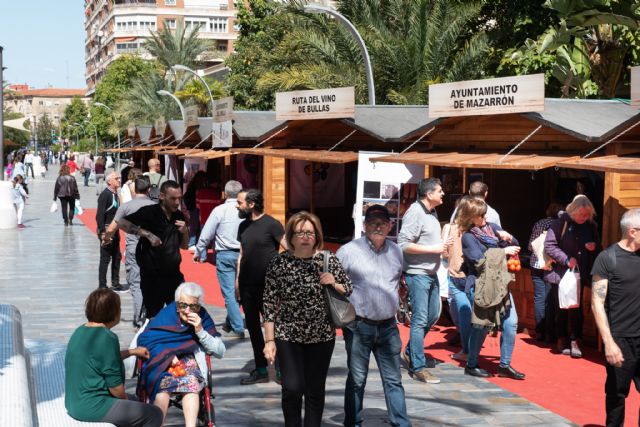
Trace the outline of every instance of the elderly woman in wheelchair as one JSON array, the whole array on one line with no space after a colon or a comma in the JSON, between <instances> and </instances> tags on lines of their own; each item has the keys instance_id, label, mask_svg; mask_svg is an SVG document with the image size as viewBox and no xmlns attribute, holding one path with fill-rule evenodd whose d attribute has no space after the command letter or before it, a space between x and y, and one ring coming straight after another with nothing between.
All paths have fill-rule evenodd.
<instances>
[{"instance_id":1,"label":"elderly woman in wheelchair","mask_svg":"<svg viewBox=\"0 0 640 427\"><path fill-rule=\"evenodd\" d=\"M200 405L200 393L207 385L208 371L206 355L212 355L217 358L222 358L225 352L225 346L215 328L214 322L201 303L203 292L201 287L195 283L187 282L180 285L175 292L175 301L162 309L148 324L138 338L138 345L146 347L150 353L150 358L142 366L138 386L138 391L161 409L166 417L171 395L181 395L181 404L184 414L186 427L196 427Z\"/></svg>"}]
</instances>

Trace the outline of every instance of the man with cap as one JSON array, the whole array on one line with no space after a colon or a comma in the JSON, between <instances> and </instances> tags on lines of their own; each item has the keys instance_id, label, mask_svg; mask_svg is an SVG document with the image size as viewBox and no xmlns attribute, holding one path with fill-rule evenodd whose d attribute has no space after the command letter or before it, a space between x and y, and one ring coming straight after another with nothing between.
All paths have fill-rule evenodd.
<instances>
[{"instance_id":1,"label":"man with cap","mask_svg":"<svg viewBox=\"0 0 640 427\"><path fill-rule=\"evenodd\" d=\"M347 353L348 375L346 383L344 405L345 415L344 426L362 426L363 401L370 357L373 352L380 371L390 423L395 426L410 426L405 400L405 394L401 379L400 356L402 345L395 317L399 304L398 288L403 266L403 254L398 245L386 238L393 227L387 207L375 204L366 209L364 223L364 236L341 247L336 254L353 284L353 292L349 298L356 311L356 320L342 329Z\"/></svg>"}]
</instances>

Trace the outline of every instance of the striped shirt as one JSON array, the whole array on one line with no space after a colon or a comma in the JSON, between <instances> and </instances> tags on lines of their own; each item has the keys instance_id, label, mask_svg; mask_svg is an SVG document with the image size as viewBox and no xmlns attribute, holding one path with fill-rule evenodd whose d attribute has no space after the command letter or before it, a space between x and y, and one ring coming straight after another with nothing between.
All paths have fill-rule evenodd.
<instances>
[{"instance_id":1,"label":"striped shirt","mask_svg":"<svg viewBox=\"0 0 640 427\"><path fill-rule=\"evenodd\" d=\"M353 291L349 298L358 316L372 320L385 320L395 316L399 306L398 287L402 272L403 262L402 252L398 245L388 239L378 252L366 236L350 242L339 249L336 254L353 285Z\"/></svg>"}]
</instances>

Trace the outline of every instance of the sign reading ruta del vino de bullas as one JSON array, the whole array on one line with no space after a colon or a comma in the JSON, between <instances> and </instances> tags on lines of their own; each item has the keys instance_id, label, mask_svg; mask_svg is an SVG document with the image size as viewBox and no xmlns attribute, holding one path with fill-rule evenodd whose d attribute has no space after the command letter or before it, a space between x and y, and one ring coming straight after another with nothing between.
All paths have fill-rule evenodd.
<instances>
[{"instance_id":1,"label":"sign reading ruta del vino de bullas","mask_svg":"<svg viewBox=\"0 0 640 427\"><path fill-rule=\"evenodd\" d=\"M281 92L276 93L276 120L303 120L326 119L349 118L355 117L355 96L354 87L345 87L343 88L335 88L303 91Z\"/></svg>"},{"instance_id":2,"label":"sign reading ruta del vino de bullas","mask_svg":"<svg viewBox=\"0 0 640 427\"><path fill-rule=\"evenodd\" d=\"M519 113L524 112L539 112L544 111L544 75L540 74L458 82L429 85L429 118L460 116Z\"/></svg>"}]
</instances>

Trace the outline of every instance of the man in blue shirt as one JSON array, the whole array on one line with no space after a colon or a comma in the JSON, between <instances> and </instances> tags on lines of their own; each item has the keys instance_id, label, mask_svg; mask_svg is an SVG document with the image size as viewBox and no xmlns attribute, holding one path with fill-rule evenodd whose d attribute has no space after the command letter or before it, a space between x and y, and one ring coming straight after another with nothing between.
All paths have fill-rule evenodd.
<instances>
[{"instance_id":1,"label":"man in blue shirt","mask_svg":"<svg viewBox=\"0 0 640 427\"><path fill-rule=\"evenodd\" d=\"M205 262L201 254L205 254L210 242L215 238L216 266L216 273L227 311L227 315L223 330L227 333L223 336L228 339L245 337L243 320L238 303L235 297L235 288L237 265L241 245L237 239L239 226L243 219L239 216L237 208L237 195L243 190L241 182L231 180L225 184L225 203L216 207L209 216L200 235L193 258L194 262Z\"/></svg>"},{"instance_id":2,"label":"man in blue shirt","mask_svg":"<svg viewBox=\"0 0 640 427\"><path fill-rule=\"evenodd\" d=\"M341 247L336 254L353 284L353 292L350 297L350 301L354 306L356 313L356 320L343 329L349 370L345 390L345 416L344 425L348 427L362 425L362 418L364 390L366 384L370 354L374 353L384 385L385 400L391 425L407 427L411 425L407 414L404 389L401 382L400 356L402 345L395 317L399 304L398 286L402 274L403 258L401 249L393 242L386 239L392 227L388 210L382 205L373 205L366 210L364 226L365 236L355 240Z\"/></svg>"}]
</instances>

